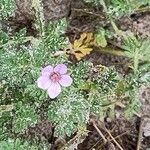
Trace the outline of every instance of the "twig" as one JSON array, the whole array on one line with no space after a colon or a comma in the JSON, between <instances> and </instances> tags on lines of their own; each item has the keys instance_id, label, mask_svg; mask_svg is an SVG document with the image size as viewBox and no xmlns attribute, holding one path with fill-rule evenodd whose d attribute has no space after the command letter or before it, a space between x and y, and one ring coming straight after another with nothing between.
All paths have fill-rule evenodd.
<instances>
[{"instance_id":1,"label":"twig","mask_svg":"<svg viewBox=\"0 0 150 150\"><path fill-rule=\"evenodd\" d=\"M135 10L134 14L135 13L139 13L146 12L150 12L150 7L149 6L147 7L142 8Z\"/></svg>"},{"instance_id":2,"label":"twig","mask_svg":"<svg viewBox=\"0 0 150 150\"><path fill-rule=\"evenodd\" d=\"M65 150L65 148L72 144L78 137L78 135L75 135L72 139L61 147L60 150Z\"/></svg>"},{"instance_id":3,"label":"twig","mask_svg":"<svg viewBox=\"0 0 150 150\"><path fill-rule=\"evenodd\" d=\"M124 135L128 133L130 131L127 131L113 138L115 139L119 138ZM113 140L108 141L111 142Z\"/></svg>"},{"instance_id":4,"label":"twig","mask_svg":"<svg viewBox=\"0 0 150 150\"><path fill-rule=\"evenodd\" d=\"M124 135L128 133L130 131L127 131L113 138L115 139L119 138ZM100 140L94 145L93 145L91 149L97 145L100 141ZM105 144L103 143L99 146L98 147L99 149ZM108 141L108 142L112 142L114 140L111 139L109 140Z\"/></svg>"},{"instance_id":5,"label":"twig","mask_svg":"<svg viewBox=\"0 0 150 150\"><path fill-rule=\"evenodd\" d=\"M92 121L93 126L102 138L105 144L106 142L107 144L107 139L105 137L99 129L95 123L95 121Z\"/></svg>"},{"instance_id":6,"label":"twig","mask_svg":"<svg viewBox=\"0 0 150 150\"><path fill-rule=\"evenodd\" d=\"M71 139L60 148L60 150L64 150L75 142L78 138L82 138L82 136L84 136L90 131L87 130L83 132L86 132L81 135L82 134L77 132L77 134ZM83 140L84 140L84 139L83 138ZM81 141L81 143L82 143L82 142Z\"/></svg>"},{"instance_id":7,"label":"twig","mask_svg":"<svg viewBox=\"0 0 150 150\"><path fill-rule=\"evenodd\" d=\"M120 150L124 150L123 149L115 139L108 130L107 128L104 128L105 130L114 142L118 147Z\"/></svg>"},{"instance_id":8,"label":"twig","mask_svg":"<svg viewBox=\"0 0 150 150\"><path fill-rule=\"evenodd\" d=\"M141 143L142 131L142 122L140 117L140 121L139 132L138 137L137 146L136 150L140 150Z\"/></svg>"},{"instance_id":9,"label":"twig","mask_svg":"<svg viewBox=\"0 0 150 150\"><path fill-rule=\"evenodd\" d=\"M72 8L72 10L85 13L88 14L96 16L102 19L104 19L106 18L99 13L97 13L87 10L89 9L82 9Z\"/></svg>"}]
</instances>

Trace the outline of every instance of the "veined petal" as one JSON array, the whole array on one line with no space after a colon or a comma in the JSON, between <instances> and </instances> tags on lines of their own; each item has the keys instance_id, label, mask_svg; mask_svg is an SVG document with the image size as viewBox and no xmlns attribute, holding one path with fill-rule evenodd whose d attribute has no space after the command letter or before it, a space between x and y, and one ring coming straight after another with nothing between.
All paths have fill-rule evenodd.
<instances>
[{"instance_id":1,"label":"veined petal","mask_svg":"<svg viewBox=\"0 0 150 150\"><path fill-rule=\"evenodd\" d=\"M61 92L61 87L59 83L57 82L53 83L51 85L48 89L48 94L51 99L53 99L57 97Z\"/></svg>"},{"instance_id":2,"label":"veined petal","mask_svg":"<svg viewBox=\"0 0 150 150\"><path fill-rule=\"evenodd\" d=\"M49 76L53 71L53 67L50 65L46 66L46 67L42 69L41 74L44 76Z\"/></svg>"},{"instance_id":3,"label":"veined petal","mask_svg":"<svg viewBox=\"0 0 150 150\"><path fill-rule=\"evenodd\" d=\"M66 87L71 85L73 81L71 77L68 75L61 75L61 80L60 78L59 82L62 86Z\"/></svg>"},{"instance_id":4,"label":"veined petal","mask_svg":"<svg viewBox=\"0 0 150 150\"><path fill-rule=\"evenodd\" d=\"M45 90L49 88L51 84L51 80L46 76L42 76L37 79L37 83L38 87Z\"/></svg>"},{"instance_id":5,"label":"veined petal","mask_svg":"<svg viewBox=\"0 0 150 150\"><path fill-rule=\"evenodd\" d=\"M61 74L66 74L67 72L67 66L64 64L59 64L54 68L54 72L57 72Z\"/></svg>"}]
</instances>

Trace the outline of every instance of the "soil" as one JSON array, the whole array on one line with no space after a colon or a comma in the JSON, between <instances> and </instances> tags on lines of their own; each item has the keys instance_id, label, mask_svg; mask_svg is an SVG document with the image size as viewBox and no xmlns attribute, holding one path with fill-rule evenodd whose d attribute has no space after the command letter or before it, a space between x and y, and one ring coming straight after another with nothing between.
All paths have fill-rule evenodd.
<instances>
[{"instance_id":1,"label":"soil","mask_svg":"<svg viewBox=\"0 0 150 150\"><path fill-rule=\"evenodd\" d=\"M88 135L82 143L78 145L77 150L119 150L122 148L123 150L145 150L150 147L150 101L150 87L141 87L140 94L142 104L140 117L136 116L129 120L125 119L123 116L118 118L111 119L106 117L104 122L100 122L99 118L95 119L91 118L94 121L97 128L91 123L86 126L89 131ZM97 7L86 5L83 1L75 0L71 1L66 0L62 1L58 0L43 0L43 5L45 21L46 25L50 21L59 19L66 16L68 22L68 26L66 32L66 34L69 38L71 42L78 36L83 32L95 32L98 26L104 27L106 29L113 30L103 11L102 7ZM23 5L25 1L16 0L17 6L14 16L10 17L8 21L5 25L10 25L14 32L15 32L25 27L27 28L27 35L38 36L38 31L34 28L35 16L35 12L31 9L30 5L31 1L29 0L27 5ZM129 16L125 16L120 19L116 20L116 22L121 30L126 31L131 30L137 36L141 38L150 38L150 12L143 12L141 13L133 14ZM51 149L55 150L59 149L60 145L63 145L64 141L70 140L72 137L63 140L59 140L58 138L53 136L54 131L55 129L51 123L46 119L42 120L33 127L29 127L24 133L20 133L18 136L29 140L33 140L37 138L40 142L43 138L49 143L53 145ZM128 58L121 56L115 56L95 51L86 58L95 64L101 64L106 66L110 66L114 65L119 72L123 74L127 74L129 69L126 64L130 61ZM117 47L121 46L120 38L114 37L113 39L109 39L110 46ZM103 136L104 135L106 142L99 133L100 130ZM41 110L46 107L42 105ZM41 116L43 116L43 112L41 112Z\"/></svg>"}]
</instances>

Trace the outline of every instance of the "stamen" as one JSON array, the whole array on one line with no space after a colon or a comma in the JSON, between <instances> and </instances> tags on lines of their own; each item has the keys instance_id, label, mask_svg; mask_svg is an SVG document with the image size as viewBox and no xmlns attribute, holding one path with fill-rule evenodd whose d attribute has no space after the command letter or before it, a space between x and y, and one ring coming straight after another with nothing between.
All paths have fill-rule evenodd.
<instances>
[{"instance_id":1,"label":"stamen","mask_svg":"<svg viewBox=\"0 0 150 150\"><path fill-rule=\"evenodd\" d=\"M56 72L52 73L50 76L50 79L54 82L58 82L60 79L61 78L59 73L54 73Z\"/></svg>"}]
</instances>

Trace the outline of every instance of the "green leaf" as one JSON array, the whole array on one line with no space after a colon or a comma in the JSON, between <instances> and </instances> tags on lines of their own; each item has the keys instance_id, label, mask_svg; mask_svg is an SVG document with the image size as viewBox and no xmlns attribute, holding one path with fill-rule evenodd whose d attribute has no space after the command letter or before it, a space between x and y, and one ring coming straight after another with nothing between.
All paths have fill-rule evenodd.
<instances>
[{"instance_id":1,"label":"green leaf","mask_svg":"<svg viewBox=\"0 0 150 150\"><path fill-rule=\"evenodd\" d=\"M20 132L28 128L28 126L33 125L36 123L37 123L37 119L38 119L36 114L35 113L35 108L34 108L29 105L24 105L21 103L19 104L18 102L16 109L16 114L13 120L13 128L15 132Z\"/></svg>"},{"instance_id":2,"label":"green leaf","mask_svg":"<svg viewBox=\"0 0 150 150\"><path fill-rule=\"evenodd\" d=\"M29 143L28 142L24 142L19 139L13 140L14 139L9 139L6 141L0 141L0 150L38 150L38 147L37 146L33 146L29 145Z\"/></svg>"},{"instance_id":3,"label":"green leaf","mask_svg":"<svg viewBox=\"0 0 150 150\"><path fill-rule=\"evenodd\" d=\"M105 30L100 30L96 35L96 41L98 45L98 46L105 47L107 46L107 41L105 37Z\"/></svg>"},{"instance_id":4,"label":"green leaf","mask_svg":"<svg viewBox=\"0 0 150 150\"><path fill-rule=\"evenodd\" d=\"M80 92L72 87L72 88L65 90L56 101L52 102L49 107L48 114L49 120L56 124L55 133L56 136L60 136L62 137L66 135L71 136L77 129L79 124L85 124L87 121L87 115L89 115L88 111L89 105L89 104L86 99L84 99L83 95L80 94Z\"/></svg>"},{"instance_id":5,"label":"green leaf","mask_svg":"<svg viewBox=\"0 0 150 150\"><path fill-rule=\"evenodd\" d=\"M10 111L13 109L13 105L0 105L0 116L1 116L3 112Z\"/></svg>"}]
</instances>

